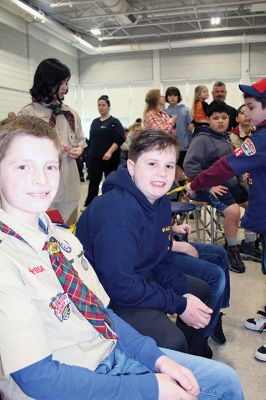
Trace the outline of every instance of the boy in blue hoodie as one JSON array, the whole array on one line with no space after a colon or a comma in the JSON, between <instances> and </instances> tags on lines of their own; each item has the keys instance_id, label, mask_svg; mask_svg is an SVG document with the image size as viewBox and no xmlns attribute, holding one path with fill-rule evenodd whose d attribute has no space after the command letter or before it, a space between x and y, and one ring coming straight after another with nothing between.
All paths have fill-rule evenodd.
<instances>
[{"instance_id":1,"label":"boy in blue hoodie","mask_svg":"<svg viewBox=\"0 0 266 400\"><path fill-rule=\"evenodd\" d=\"M103 196L98 197L86 210L79 219L77 226L77 235L83 244L86 256L92 262L100 280L111 299L113 309L141 333L153 337L159 346L206 356L210 354L206 337L213 333L201 328L212 329L213 320L209 323L212 311L203 302L209 302L209 287L204 281L184 274L178 265L187 260L170 250L171 246L171 210L169 197L165 195L171 186L175 175L176 139L163 132L147 131L137 137L131 144L127 166L122 166L103 183ZM217 304L213 304L215 317L219 314L225 279L223 275L223 286L218 295ZM175 313L179 315L175 326L166 315ZM196 269L200 260L191 257ZM221 269L215 265L214 269L218 271Z\"/></svg>"},{"instance_id":2,"label":"boy in blue hoodie","mask_svg":"<svg viewBox=\"0 0 266 400\"><path fill-rule=\"evenodd\" d=\"M266 203L265 198L266 176L266 77L250 86L241 84L238 86L244 94L246 109L246 118L249 119L252 125L256 126L256 130L252 137L246 139L239 148L235 149L234 153L223 157L218 160L209 168L198 174L188 186L188 190L191 194L202 189L223 183L225 181L243 173L248 172L250 185L248 198L249 206L244 216L241 221L242 226L257 233L262 234L263 252L261 259L262 271L266 275L266 254L265 250L266 236ZM245 323L246 328L256 331L263 331L266 327L266 313L262 311L262 318L256 319L248 319ZM266 361L266 344L256 351L255 356L259 361Z\"/></svg>"},{"instance_id":3,"label":"boy in blue hoodie","mask_svg":"<svg viewBox=\"0 0 266 400\"><path fill-rule=\"evenodd\" d=\"M20 116L2 126L0 130L0 194L1 198L0 221L0 255L1 259L0 280L0 395L3 400L49 400L53 399L134 400L190 400L203 399L244 400L237 374L230 368L220 363L166 350L160 350L152 339L140 335L108 308L109 299L91 266L85 258L80 242L63 227L53 225L45 212L56 194L59 182L60 143L56 132L45 122L37 118Z\"/></svg>"}]
</instances>

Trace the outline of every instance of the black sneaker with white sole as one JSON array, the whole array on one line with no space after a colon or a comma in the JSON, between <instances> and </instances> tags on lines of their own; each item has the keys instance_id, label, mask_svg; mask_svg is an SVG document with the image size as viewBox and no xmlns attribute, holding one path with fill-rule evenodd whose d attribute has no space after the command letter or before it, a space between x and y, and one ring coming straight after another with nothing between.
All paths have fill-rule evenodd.
<instances>
[{"instance_id":1,"label":"black sneaker with white sole","mask_svg":"<svg viewBox=\"0 0 266 400\"><path fill-rule=\"evenodd\" d=\"M259 262L261 261L262 253L259 247L256 247L256 245L255 241L253 242L245 242L243 239L240 246L240 253L243 258L244 259L251 260Z\"/></svg>"},{"instance_id":2,"label":"black sneaker with white sole","mask_svg":"<svg viewBox=\"0 0 266 400\"><path fill-rule=\"evenodd\" d=\"M245 321L244 326L245 328L262 333L262 332L266 332L266 312L262 311L260 309L257 313L258 315L262 315L261 316L260 318L250 318ZM266 307L265 306L265 311L266 311Z\"/></svg>"},{"instance_id":3,"label":"black sneaker with white sole","mask_svg":"<svg viewBox=\"0 0 266 400\"><path fill-rule=\"evenodd\" d=\"M245 266L241 257L238 245L234 246L228 246L226 243L224 247L227 253L229 265L229 269L234 272L239 273L244 273L245 271Z\"/></svg>"},{"instance_id":4,"label":"black sneaker with white sole","mask_svg":"<svg viewBox=\"0 0 266 400\"><path fill-rule=\"evenodd\" d=\"M262 345L257 351L256 350L255 357L257 360L266 362L266 345Z\"/></svg>"}]
</instances>

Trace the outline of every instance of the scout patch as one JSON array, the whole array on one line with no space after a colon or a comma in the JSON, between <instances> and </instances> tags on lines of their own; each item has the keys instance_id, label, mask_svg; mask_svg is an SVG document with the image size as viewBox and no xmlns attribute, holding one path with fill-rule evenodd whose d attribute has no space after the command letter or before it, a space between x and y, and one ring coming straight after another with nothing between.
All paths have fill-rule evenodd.
<instances>
[{"instance_id":1,"label":"scout patch","mask_svg":"<svg viewBox=\"0 0 266 400\"><path fill-rule=\"evenodd\" d=\"M235 157L238 157L244 153L247 156L251 156L255 154L256 153L256 149L253 142L248 138L242 143L242 145L241 146L234 150L234 153Z\"/></svg>"},{"instance_id":2,"label":"scout patch","mask_svg":"<svg viewBox=\"0 0 266 400\"><path fill-rule=\"evenodd\" d=\"M248 138L242 143L241 147L243 151L247 156L251 156L255 154L256 153L256 149L253 142Z\"/></svg>"},{"instance_id":3,"label":"scout patch","mask_svg":"<svg viewBox=\"0 0 266 400\"><path fill-rule=\"evenodd\" d=\"M58 293L56 296L51 298L51 302L49 305L54 311L56 317L62 322L68 319L70 315L70 305L69 307L70 301L67 293Z\"/></svg>"},{"instance_id":4,"label":"scout patch","mask_svg":"<svg viewBox=\"0 0 266 400\"><path fill-rule=\"evenodd\" d=\"M63 250L68 253L69 253L73 250L72 249L69 243L65 240L64 239L64 243L59 241L58 240L59 245L62 249Z\"/></svg>"},{"instance_id":5,"label":"scout patch","mask_svg":"<svg viewBox=\"0 0 266 400\"><path fill-rule=\"evenodd\" d=\"M241 147L239 147L235 149L234 152L235 157L238 157L243 154L243 151Z\"/></svg>"},{"instance_id":6,"label":"scout patch","mask_svg":"<svg viewBox=\"0 0 266 400\"><path fill-rule=\"evenodd\" d=\"M83 268L83 269L87 271L89 268L89 264L85 257L82 257L81 260L81 264Z\"/></svg>"}]
</instances>

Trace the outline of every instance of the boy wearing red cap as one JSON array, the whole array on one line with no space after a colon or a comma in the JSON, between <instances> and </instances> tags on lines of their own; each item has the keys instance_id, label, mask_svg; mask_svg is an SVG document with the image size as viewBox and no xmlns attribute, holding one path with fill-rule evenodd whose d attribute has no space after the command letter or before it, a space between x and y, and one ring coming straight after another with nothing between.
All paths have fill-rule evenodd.
<instances>
[{"instance_id":1,"label":"boy wearing red cap","mask_svg":"<svg viewBox=\"0 0 266 400\"><path fill-rule=\"evenodd\" d=\"M206 187L217 185L227 180L236 175L240 175L248 171L250 175L249 206L241 222L242 226L246 228L261 234L263 247L262 266L262 272L266 275L266 254L265 250L266 236L266 200L265 196L266 176L266 77L250 86L240 84L239 87L244 94L246 109L246 117L250 119L252 125L256 126L256 131L252 137L246 139L239 148L235 149L234 153L223 157L217 161L209 168L198 174L191 184L188 185L188 192L192 192L201 190ZM263 312L261 319L250 319L246 321L245 326L250 329L259 331L266 330L266 313ZM266 345L259 348L255 354L256 358L262 361L266 361Z\"/></svg>"}]
</instances>

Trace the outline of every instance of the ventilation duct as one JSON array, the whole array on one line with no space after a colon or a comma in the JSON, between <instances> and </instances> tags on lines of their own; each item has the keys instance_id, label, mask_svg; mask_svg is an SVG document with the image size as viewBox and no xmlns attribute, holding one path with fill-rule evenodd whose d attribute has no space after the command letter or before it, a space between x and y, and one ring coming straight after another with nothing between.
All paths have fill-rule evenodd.
<instances>
[{"instance_id":1,"label":"ventilation duct","mask_svg":"<svg viewBox=\"0 0 266 400\"><path fill-rule=\"evenodd\" d=\"M127 10L129 9L129 6L126 0L103 0L103 2L110 10L113 14L119 13L123 13L126 15L120 15L114 16L115 20L121 25L126 25L133 24L137 22L137 17L132 14L127 14Z\"/></svg>"}]
</instances>

